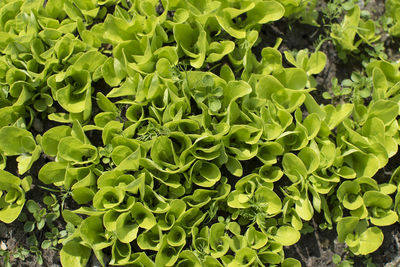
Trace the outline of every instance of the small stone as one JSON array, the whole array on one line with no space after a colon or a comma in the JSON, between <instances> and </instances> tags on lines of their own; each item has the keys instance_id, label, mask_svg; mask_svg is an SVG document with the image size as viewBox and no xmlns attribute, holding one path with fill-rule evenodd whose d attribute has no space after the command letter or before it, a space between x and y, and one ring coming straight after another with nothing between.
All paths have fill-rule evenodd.
<instances>
[{"instance_id":1,"label":"small stone","mask_svg":"<svg viewBox=\"0 0 400 267\"><path fill-rule=\"evenodd\" d=\"M7 250L7 246L2 240L0 244L0 249L3 250Z\"/></svg>"},{"instance_id":2,"label":"small stone","mask_svg":"<svg viewBox=\"0 0 400 267\"><path fill-rule=\"evenodd\" d=\"M37 132L42 133L44 131L43 122L40 120L36 118L35 117L33 123L33 127Z\"/></svg>"}]
</instances>

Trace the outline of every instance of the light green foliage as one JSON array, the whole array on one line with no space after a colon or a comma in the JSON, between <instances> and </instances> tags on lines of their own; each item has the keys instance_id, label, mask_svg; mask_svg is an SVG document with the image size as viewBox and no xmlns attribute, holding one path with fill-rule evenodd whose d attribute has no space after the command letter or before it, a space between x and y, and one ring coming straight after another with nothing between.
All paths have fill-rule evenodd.
<instances>
[{"instance_id":1,"label":"light green foliage","mask_svg":"<svg viewBox=\"0 0 400 267\"><path fill-rule=\"evenodd\" d=\"M42 205L30 199L26 202L26 210L29 212L24 212L19 215L18 220L24 223L24 231L30 236L26 239L29 247L28 253L36 255L38 263L43 262L42 253L42 249L50 249L57 250L58 243L59 239L64 238L68 235L68 230L59 230L55 224L57 219L60 217L60 205L58 202L57 197L53 194L43 196ZM44 232L44 240L39 242L40 234Z\"/></svg>"},{"instance_id":2,"label":"light green foliage","mask_svg":"<svg viewBox=\"0 0 400 267\"><path fill-rule=\"evenodd\" d=\"M378 41L382 38L379 34L379 27L377 23L371 19L371 13L369 10L363 9L364 3L352 0L334 0L328 2L322 10L322 21L325 28L325 36L320 35L316 43L316 50L319 50L323 43L329 40L333 42L337 48L339 58L345 62L348 62L349 56L353 56L359 53L363 61L368 61L370 57L381 58L385 58L386 56L382 48L383 44ZM365 51L369 55L367 56L362 55Z\"/></svg>"},{"instance_id":3,"label":"light green foliage","mask_svg":"<svg viewBox=\"0 0 400 267\"><path fill-rule=\"evenodd\" d=\"M379 228L375 227L368 227L368 223L364 220L359 221L359 218L355 217L343 217L338 223L337 228L338 234L338 238L340 242L346 241L351 251L355 254L366 255L374 251L382 244L383 240L383 233Z\"/></svg>"},{"instance_id":4,"label":"light green foliage","mask_svg":"<svg viewBox=\"0 0 400 267\"><path fill-rule=\"evenodd\" d=\"M350 77L350 79L345 79L339 84L337 77L331 79L332 86L331 89L333 96L328 92L324 92L322 96L326 99L330 99L334 102L338 102L342 99L345 99L354 103L359 103L363 104L364 99L368 99L373 91L372 77L365 76L363 73L353 72Z\"/></svg>"},{"instance_id":5,"label":"light green foliage","mask_svg":"<svg viewBox=\"0 0 400 267\"><path fill-rule=\"evenodd\" d=\"M0 220L6 223L10 223L16 219L19 215L24 205L25 201L25 193L31 189L32 178L28 176L22 180L6 171L0 170L0 204Z\"/></svg>"},{"instance_id":6,"label":"light green foliage","mask_svg":"<svg viewBox=\"0 0 400 267\"><path fill-rule=\"evenodd\" d=\"M272 47L262 47L260 35L262 26L285 18L296 19L317 26L316 1L284 0L202 0L194 1L172 0L66 0L32 1L9 0L0 2L0 187L0 220L9 224L18 217L24 205L31 215L23 220L25 231L31 234L46 228L45 241L32 240L33 248L54 248L61 242L60 258L63 266L86 266L93 253L101 265L136 266L302 266L297 259L285 258L283 247L296 244L309 229L311 220L318 212L324 218L323 227L331 229L336 226L339 238L355 255L366 255L380 248L384 236L379 227L396 223L400 212L399 169L386 182L375 177L397 153L400 142L398 121L400 78L399 64L382 59L365 63L365 68L342 81L333 80L332 95L324 94L325 98L332 98L332 104L319 104L313 96L319 85L314 76L322 72L330 58L318 49L280 52L281 39ZM371 45L378 40L373 22L365 19L359 6L351 1L334 1L327 6L323 20L328 19L331 31L328 35L342 53L355 52L365 44ZM30 171L41 155L48 160L38 171L37 179L56 194L45 197L43 207L32 200L25 201L25 194L31 187ZM7 158L16 157L20 178L8 173ZM52 224L61 214L67 229L60 231ZM69 196L80 207L72 211L65 208L65 201ZM50 126L39 132L34 122L39 119ZM345 267L345 261L336 257L335 262Z\"/></svg>"},{"instance_id":7,"label":"light green foliage","mask_svg":"<svg viewBox=\"0 0 400 267\"><path fill-rule=\"evenodd\" d=\"M386 14L389 18L390 22L390 26L389 33L395 37L399 37L400 35L400 16L399 18L400 2L397 0L387 0L389 1L385 1L385 6Z\"/></svg>"},{"instance_id":8,"label":"light green foliage","mask_svg":"<svg viewBox=\"0 0 400 267\"><path fill-rule=\"evenodd\" d=\"M354 263L351 259L342 259L339 254L335 254L332 256L332 260L335 265L335 266L340 267L352 267Z\"/></svg>"}]
</instances>

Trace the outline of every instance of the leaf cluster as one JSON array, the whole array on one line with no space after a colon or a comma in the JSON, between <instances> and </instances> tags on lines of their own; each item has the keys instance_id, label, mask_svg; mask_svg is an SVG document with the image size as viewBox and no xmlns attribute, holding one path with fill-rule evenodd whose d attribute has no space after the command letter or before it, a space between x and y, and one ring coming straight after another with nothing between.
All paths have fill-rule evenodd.
<instances>
[{"instance_id":1,"label":"leaf cluster","mask_svg":"<svg viewBox=\"0 0 400 267\"><path fill-rule=\"evenodd\" d=\"M262 25L286 18L298 19L317 25L316 19L306 19L306 15L312 15L316 1L253 0L249 1L205 0L194 1L162 0L129 1L125 0L57 0L39 1L5 0L0 5L0 77L0 155L0 216L0 220L9 223L16 219L25 205L30 214L25 223L26 233L48 228L40 248L53 248L61 241L60 259L63 266L86 266L93 253L101 265L138 266L301 266L298 260L284 257L283 247L296 244L314 216L321 214L326 228L337 228L339 242L345 242L354 255L366 255L379 248L383 240L382 227L398 222L400 194L400 168L384 181L376 179L377 175L397 153L400 142L399 127L400 73L399 64L382 59L371 61L365 68L366 77L355 74L341 85L353 89L353 102L321 105L313 96L318 84L315 78L325 67L328 57L321 51L279 51L280 40L272 47L265 47L256 55ZM374 23L360 18L360 7L349 3L342 22L333 25L330 37L341 50L355 51L362 41L370 45L377 40ZM32 187L31 168L40 157L49 159L40 169L34 181L59 188L63 202L52 196L43 199L46 207L42 208L32 200L25 201L25 193ZM19 178L9 172L8 158L17 162ZM60 230L52 224L61 214L67 230ZM79 208L72 210L63 201L70 196ZM54 127L39 130L38 119ZM336 97L350 94L337 89L332 90ZM38 249L38 240L31 240Z\"/></svg>"}]
</instances>

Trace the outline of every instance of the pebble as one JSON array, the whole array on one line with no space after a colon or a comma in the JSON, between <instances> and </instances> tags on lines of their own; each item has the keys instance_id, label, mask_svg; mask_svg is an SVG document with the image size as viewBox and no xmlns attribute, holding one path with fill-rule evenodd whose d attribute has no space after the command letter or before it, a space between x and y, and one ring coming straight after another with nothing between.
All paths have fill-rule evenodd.
<instances>
[{"instance_id":1,"label":"pebble","mask_svg":"<svg viewBox=\"0 0 400 267\"><path fill-rule=\"evenodd\" d=\"M0 249L3 250L7 250L7 246L2 240L0 244Z\"/></svg>"},{"instance_id":2,"label":"pebble","mask_svg":"<svg viewBox=\"0 0 400 267\"><path fill-rule=\"evenodd\" d=\"M43 122L40 120L36 118L34 118L33 125L33 127L37 132L42 133L44 130Z\"/></svg>"}]
</instances>

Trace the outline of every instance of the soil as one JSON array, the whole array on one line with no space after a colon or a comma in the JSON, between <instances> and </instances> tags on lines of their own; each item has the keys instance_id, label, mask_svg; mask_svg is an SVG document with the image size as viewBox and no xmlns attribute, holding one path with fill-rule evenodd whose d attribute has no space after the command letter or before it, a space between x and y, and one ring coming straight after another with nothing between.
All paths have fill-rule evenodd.
<instances>
[{"instance_id":1,"label":"soil","mask_svg":"<svg viewBox=\"0 0 400 267\"><path fill-rule=\"evenodd\" d=\"M317 231L303 235L302 236L299 242L292 247L285 248L285 257L292 257L300 260L303 266L309 267L322 266L331 267L336 266L333 262L332 258L334 254L340 255L342 259L354 260L354 266L366 266L367 257L356 257L351 255L344 243L338 242L335 229L322 231L316 227ZM391 267L400 266L400 261L399 250L400 244L399 240L400 236L400 228L398 224L381 228L384 234L384 240L382 246L376 251L370 255L371 261L377 267Z\"/></svg>"},{"instance_id":2,"label":"soil","mask_svg":"<svg viewBox=\"0 0 400 267\"><path fill-rule=\"evenodd\" d=\"M19 247L28 248L27 241L28 236L23 230L23 223L16 221L12 222L14 223L8 225L0 222L0 242L3 242L9 251L17 251ZM11 266L26 267L38 267L43 266L52 267L61 266L58 250L48 249L44 249L42 253L43 262L42 266L37 263L37 256L30 253L26 258L22 259L17 259L11 256L10 259ZM3 266L3 260L0 256L0 266Z\"/></svg>"}]
</instances>

